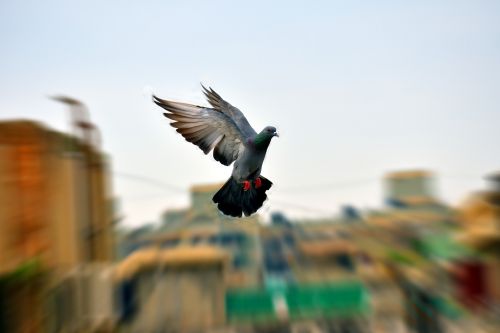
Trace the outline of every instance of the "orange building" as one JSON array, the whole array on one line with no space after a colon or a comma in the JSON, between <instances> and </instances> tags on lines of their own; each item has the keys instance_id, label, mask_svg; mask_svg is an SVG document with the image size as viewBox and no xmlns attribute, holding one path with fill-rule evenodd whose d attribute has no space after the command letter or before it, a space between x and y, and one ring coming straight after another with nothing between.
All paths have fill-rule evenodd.
<instances>
[{"instance_id":1,"label":"orange building","mask_svg":"<svg viewBox=\"0 0 500 333\"><path fill-rule=\"evenodd\" d=\"M95 261L109 261L113 259L113 217L111 209L108 162L105 156L93 147L65 134L53 131L37 123L29 121L8 121L0 123L0 275L11 271L28 260L38 257L45 268L70 268L81 263Z\"/></svg>"}]
</instances>

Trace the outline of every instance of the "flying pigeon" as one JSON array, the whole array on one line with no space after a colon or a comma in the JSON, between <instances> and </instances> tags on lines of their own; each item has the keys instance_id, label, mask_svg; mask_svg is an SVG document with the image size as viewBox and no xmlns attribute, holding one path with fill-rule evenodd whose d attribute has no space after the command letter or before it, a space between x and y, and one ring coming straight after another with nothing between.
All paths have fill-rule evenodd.
<instances>
[{"instance_id":1,"label":"flying pigeon","mask_svg":"<svg viewBox=\"0 0 500 333\"><path fill-rule=\"evenodd\" d=\"M249 216L256 212L267 198L266 191L271 188L272 182L260 174L267 150L272 138L278 136L275 126L267 126L260 133L256 133L240 110L226 101L211 88L206 88L202 85L203 92L212 108L198 106L185 103L164 100L153 95L153 102L167 111L162 115L174 121L170 123L187 141L197 145L206 155L213 150L213 158L228 167L234 161L232 175L213 197L213 201L223 214L235 217Z\"/></svg>"}]
</instances>

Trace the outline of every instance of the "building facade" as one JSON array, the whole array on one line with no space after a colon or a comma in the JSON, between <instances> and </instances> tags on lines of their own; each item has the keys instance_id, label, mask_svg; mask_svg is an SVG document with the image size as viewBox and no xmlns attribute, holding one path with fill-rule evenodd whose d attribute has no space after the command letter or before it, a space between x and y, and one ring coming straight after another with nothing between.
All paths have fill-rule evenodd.
<instances>
[{"instance_id":1,"label":"building facade","mask_svg":"<svg viewBox=\"0 0 500 333\"><path fill-rule=\"evenodd\" d=\"M43 313L47 300L43 295L66 274L85 264L110 262L114 259L113 232L114 227L109 172L109 162L106 156L93 146L73 137L49 129L33 121L0 121L0 293L6 302L0 305L0 332L44 332L48 316Z\"/></svg>"},{"instance_id":2,"label":"building facade","mask_svg":"<svg viewBox=\"0 0 500 333\"><path fill-rule=\"evenodd\" d=\"M7 271L26 260L38 256L47 267L70 267L80 263L98 261L109 261L113 259L113 218L108 158L94 148L64 134L50 130L36 123L27 121L0 122L0 197L2 204L0 216L0 267Z\"/></svg>"}]
</instances>

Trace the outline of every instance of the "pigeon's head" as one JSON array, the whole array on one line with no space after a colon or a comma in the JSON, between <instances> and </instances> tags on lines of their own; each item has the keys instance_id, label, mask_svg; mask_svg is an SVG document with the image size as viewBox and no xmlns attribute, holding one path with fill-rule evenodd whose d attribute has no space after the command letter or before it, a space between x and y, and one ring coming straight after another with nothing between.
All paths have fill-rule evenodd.
<instances>
[{"instance_id":1,"label":"pigeon's head","mask_svg":"<svg viewBox=\"0 0 500 333\"><path fill-rule=\"evenodd\" d=\"M277 132L275 127L271 126L267 126L258 134L261 135L265 137L271 138L277 136L275 137L279 137L279 136Z\"/></svg>"},{"instance_id":2,"label":"pigeon's head","mask_svg":"<svg viewBox=\"0 0 500 333\"><path fill-rule=\"evenodd\" d=\"M279 135L276 131L276 128L272 126L266 126L261 132L256 135L254 139L249 139L252 143L252 140L254 144L257 148L262 149L267 149L267 148L270 143L272 138Z\"/></svg>"}]
</instances>

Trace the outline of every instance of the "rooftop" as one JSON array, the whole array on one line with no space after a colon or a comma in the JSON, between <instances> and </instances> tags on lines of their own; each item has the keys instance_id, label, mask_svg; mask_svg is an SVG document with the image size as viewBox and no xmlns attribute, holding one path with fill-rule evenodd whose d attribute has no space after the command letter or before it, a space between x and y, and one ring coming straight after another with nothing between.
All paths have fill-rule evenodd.
<instances>
[{"instance_id":1,"label":"rooftop","mask_svg":"<svg viewBox=\"0 0 500 333\"><path fill-rule=\"evenodd\" d=\"M432 172L425 170L409 170L405 171L400 171L387 173L385 176L386 179L400 180L402 179L423 178L429 178L433 176Z\"/></svg>"},{"instance_id":2,"label":"rooftop","mask_svg":"<svg viewBox=\"0 0 500 333\"><path fill-rule=\"evenodd\" d=\"M215 184L207 184L195 185L190 188L190 191L193 192L214 192L218 190L218 189L222 187L223 183L217 183Z\"/></svg>"},{"instance_id":3,"label":"rooftop","mask_svg":"<svg viewBox=\"0 0 500 333\"><path fill-rule=\"evenodd\" d=\"M151 248L137 251L133 253L117 266L115 272L115 277L119 280L130 278L139 273L146 270L160 265L168 267L193 266L224 264L228 259L228 255L223 251L215 247L209 246L200 246L194 247L186 246L182 246L177 248L164 250L156 248Z\"/></svg>"}]
</instances>

